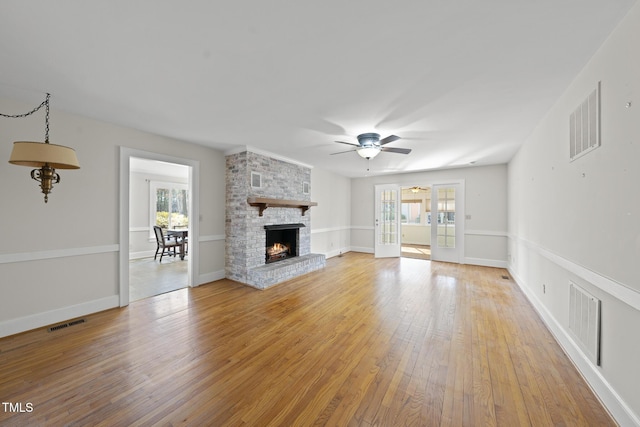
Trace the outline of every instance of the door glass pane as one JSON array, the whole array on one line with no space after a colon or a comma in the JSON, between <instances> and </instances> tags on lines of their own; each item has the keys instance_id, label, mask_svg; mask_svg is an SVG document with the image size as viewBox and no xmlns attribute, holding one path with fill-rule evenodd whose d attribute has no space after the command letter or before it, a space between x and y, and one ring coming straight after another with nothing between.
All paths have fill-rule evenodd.
<instances>
[{"instance_id":1,"label":"door glass pane","mask_svg":"<svg viewBox=\"0 0 640 427\"><path fill-rule=\"evenodd\" d=\"M447 248L455 248L455 188L439 188L437 194L437 206L438 210L437 215L437 241L438 247Z\"/></svg>"},{"instance_id":2,"label":"door glass pane","mask_svg":"<svg viewBox=\"0 0 640 427\"><path fill-rule=\"evenodd\" d=\"M397 210L396 203L396 190L381 190L380 205L380 220L378 237L380 244L397 244L397 236L398 232L396 224L396 214Z\"/></svg>"}]
</instances>

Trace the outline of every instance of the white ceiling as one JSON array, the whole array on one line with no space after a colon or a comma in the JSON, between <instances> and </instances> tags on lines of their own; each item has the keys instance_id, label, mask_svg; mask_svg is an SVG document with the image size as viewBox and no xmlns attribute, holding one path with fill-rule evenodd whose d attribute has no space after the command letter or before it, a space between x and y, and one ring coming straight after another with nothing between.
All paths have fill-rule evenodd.
<instances>
[{"instance_id":1,"label":"white ceiling","mask_svg":"<svg viewBox=\"0 0 640 427\"><path fill-rule=\"evenodd\" d=\"M0 96L38 103L51 92L51 107L138 129L225 150L249 146L351 177L387 173L507 162L636 0L457 0L388 1L374 0L272 1L152 0L2 0L0 8ZM332 141L356 141L357 134L374 131L403 137L389 146L413 149L411 154L382 153L369 164L355 153L329 155L350 148Z\"/></svg>"}]
</instances>

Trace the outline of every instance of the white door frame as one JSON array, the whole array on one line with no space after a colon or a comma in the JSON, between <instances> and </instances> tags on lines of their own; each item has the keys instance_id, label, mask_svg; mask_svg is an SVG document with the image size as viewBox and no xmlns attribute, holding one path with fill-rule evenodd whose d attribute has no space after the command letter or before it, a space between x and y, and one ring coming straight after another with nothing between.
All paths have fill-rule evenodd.
<instances>
[{"instance_id":1,"label":"white door frame","mask_svg":"<svg viewBox=\"0 0 640 427\"><path fill-rule=\"evenodd\" d=\"M387 257L400 257L401 253L401 238L400 234L401 226L400 210L401 196L401 186L397 184L384 184L380 185L375 185L375 190L374 201L375 205L374 210L375 219L374 236L374 253L376 258ZM394 190L396 197L395 209L396 231L395 244L382 244L379 239L379 234L382 229L381 224L382 221L380 207L380 196L381 192L386 190Z\"/></svg>"},{"instance_id":2,"label":"white door frame","mask_svg":"<svg viewBox=\"0 0 640 427\"><path fill-rule=\"evenodd\" d=\"M465 179L434 182L430 185L432 189L431 202L431 259L434 261L442 261L463 264L465 259L464 255L465 221ZM444 249L438 247L437 232L438 223L437 220L437 191L438 187L446 187L449 186L456 186L455 205L455 249Z\"/></svg>"},{"instance_id":3,"label":"white door frame","mask_svg":"<svg viewBox=\"0 0 640 427\"><path fill-rule=\"evenodd\" d=\"M134 157L190 166L189 170L190 216L190 221L188 269L188 286L198 286L199 258L199 161L151 152L129 148L121 146L120 150L119 221L119 303L121 308L129 304L129 216L130 168L130 158Z\"/></svg>"}]
</instances>

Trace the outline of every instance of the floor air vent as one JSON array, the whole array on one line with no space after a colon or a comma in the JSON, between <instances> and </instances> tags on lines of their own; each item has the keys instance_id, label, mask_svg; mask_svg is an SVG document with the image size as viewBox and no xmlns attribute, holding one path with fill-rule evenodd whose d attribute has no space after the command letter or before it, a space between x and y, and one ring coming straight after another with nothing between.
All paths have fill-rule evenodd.
<instances>
[{"instance_id":1,"label":"floor air vent","mask_svg":"<svg viewBox=\"0 0 640 427\"><path fill-rule=\"evenodd\" d=\"M569 315L569 328L573 334L581 348L594 364L600 365L600 307L601 303L598 299L581 288L572 282L570 282Z\"/></svg>"},{"instance_id":2,"label":"floor air vent","mask_svg":"<svg viewBox=\"0 0 640 427\"><path fill-rule=\"evenodd\" d=\"M78 319L68 322L64 323L54 326L48 328L48 332L52 332L66 328L72 326L79 324L85 323L86 319Z\"/></svg>"}]
</instances>

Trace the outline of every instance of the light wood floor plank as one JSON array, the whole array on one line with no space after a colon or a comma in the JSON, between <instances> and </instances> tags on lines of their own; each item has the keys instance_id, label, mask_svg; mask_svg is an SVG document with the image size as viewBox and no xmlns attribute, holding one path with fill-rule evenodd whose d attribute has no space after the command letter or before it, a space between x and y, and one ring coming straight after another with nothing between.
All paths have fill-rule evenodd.
<instances>
[{"instance_id":1,"label":"light wood floor plank","mask_svg":"<svg viewBox=\"0 0 640 427\"><path fill-rule=\"evenodd\" d=\"M261 291L227 280L137 301L126 307L88 316L85 323L50 333L42 329L0 339L0 396L4 402L31 403L34 411L23 413L0 412L0 425L156 425L219 426L342 425L346 426L595 425L616 425L572 365L514 282L503 278L506 270L408 259L376 259L370 254L349 253L329 260L325 269Z\"/></svg>"}]
</instances>

